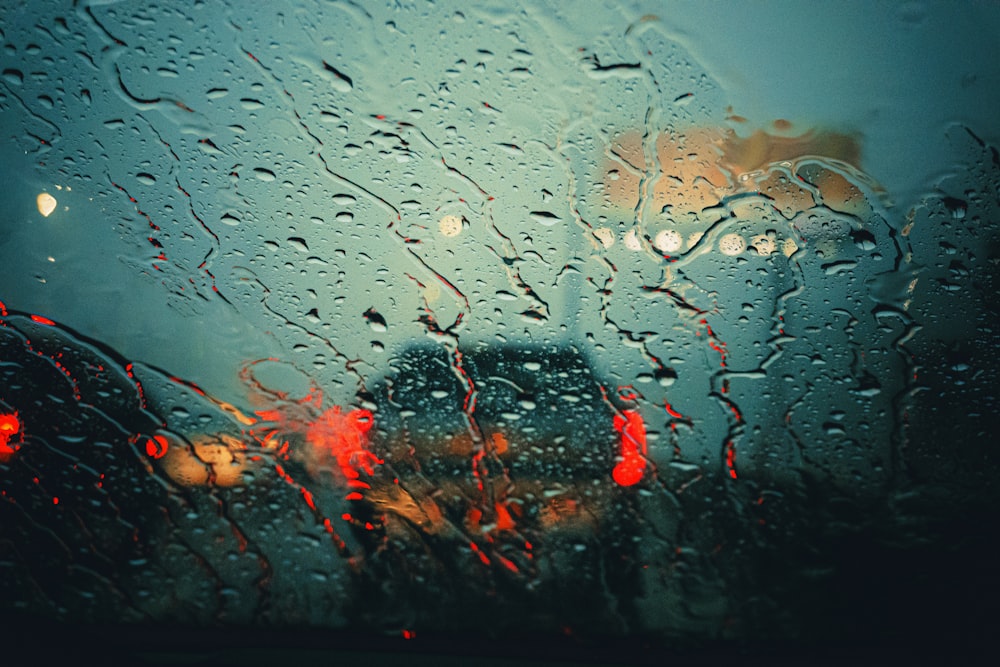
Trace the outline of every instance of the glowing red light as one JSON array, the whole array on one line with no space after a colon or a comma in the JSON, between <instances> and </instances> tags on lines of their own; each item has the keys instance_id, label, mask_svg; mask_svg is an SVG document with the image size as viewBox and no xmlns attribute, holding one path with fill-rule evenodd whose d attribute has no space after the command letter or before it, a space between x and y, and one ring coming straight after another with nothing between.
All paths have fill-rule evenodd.
<instances>
[{"instance_id":1,"label":"glowing red light","mask_svg":"<svg viewBox=\"0 0 1000 667\"><path fill-rule=\"evenodd\" d=\"M496 526L497 530L513 530L515 527L515 522L505 504L497 502L495 505L497 516L497 522Z\"/></svg>"},{"instance_id":2,"label":"glowing red light","mask_svg":"<svg viewBox=\"0 0 1000 667\"><path fill-rule=\"evenodd\" d=\"M0 463L8 460L16 451L16 447L11 447L9 443L11 438L19 432L20 428L20 423L16 414L9 414L0 414Z\"/></svg>"},{"instance_id":3,"label":"glowing red light","mask_svg":"<svg viewBox=\"0 0 1000 667\"><path fill-rule=\"evenodd\" d=\"M470 547L473 552L477 554L481 562L485 565L489 566L491 563L489 557L484 553L480 549L474 542L470 542Z\"/></svg>"},{"instance_id":4,"label":"glowing red light","mask_svg":"<svg viewBox=\"0 0 1000 667\"><path fill-rule=\"evenodd\" d=\"M306 488L301 488L300 490L302 494L305 501L312 511L316 511L316 506L312 494Z\"/></svg>"},{"instance_id":5,"label":"glowing red light","mask_svg":"<svg viewBox=\"0 0 1000 667\"><path fill-rule=\"evenodd\" d=\"M621 486L630 486L636 484L642 479L646 464L645 456L647 452L646 432L643 420L637 410L626 410L621 414L616 414L614 418L614 428L621 434L620 453L622 459L615 467L612 472L613 479Z\"/></svg>"},{"instance_id":6,"label":"glowing red light","mask_svg":"<svg viewBox=\"0 0 1000 667\"><path fill-rule=\"evenodd\" d=\"M513 562L506 558L502 556L498 555L497 557L502 565L512 572L516 574L520 572L519 568Z\"/></svg>"},{"instance_id":7,"label":"glowing red light","mask_svg":"<svg viewBox=\"0 0 1000 667\"><path fill-rule=\"evenodd\" d=\"M343 414L339 406L334 406L323 413L320 417L310 424L306 432L306 440L318 453L332 455L347 481L357 480L363 471L369 476L374 474L374 465L383 464L382 460L366 449L366 434L374 424L374 416L369 410L357 409Z\"/></svg>"},{"instance_id":8,"label":"glowing red light","mask_svg":"<svg viewBox=\"0 0 1000 667\"><path fill-rule=\"evenodd\" d=\"M49 326L54 326L56 323L50 319L39 315L31 315L30 318L33 321L37 323Z\"/></svg>"},{"instance_id":9,"label":"glowing red light","mask_svg":"<svg viewBox=\"0 0 1000 667\"><path fill-rule=\"evenodd\" d=\"M163 434L159 434L147 439L145 447L147 455L155 459L162 458L167 452L169 445L167 438Z\"/></svg>"}]
</instances>

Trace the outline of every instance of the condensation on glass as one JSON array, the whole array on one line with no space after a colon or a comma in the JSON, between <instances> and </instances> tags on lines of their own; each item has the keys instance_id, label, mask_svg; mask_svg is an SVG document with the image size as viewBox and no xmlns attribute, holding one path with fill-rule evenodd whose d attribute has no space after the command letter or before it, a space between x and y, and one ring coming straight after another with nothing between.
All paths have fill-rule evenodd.
<instances>
[{"instance_id":1,"label":"condensation on glass","mask_svg":"<svg viewBox=\"0 0 1000 667\"><path fill-rule=\"evenodd\" d=\"M808 119L743 120L712 76L675 41L668 17L600 7L603 22L566 7L464 2L381 8L370 3L47 3L5 10L0 87L6 167L0 258L0 604L5 612L60 620L221 626L358 628L417 636L421 630L706 638L786 637L827 630L826 604L846 557L837 546L873 531L900 545L919 540L930 517L998 471L988 440L996 405L998 157L978 128L955 125L944 130L960 166L919 201L898 201L866 170L863 128L810 126Z\"/></svg>"}]
</instances>

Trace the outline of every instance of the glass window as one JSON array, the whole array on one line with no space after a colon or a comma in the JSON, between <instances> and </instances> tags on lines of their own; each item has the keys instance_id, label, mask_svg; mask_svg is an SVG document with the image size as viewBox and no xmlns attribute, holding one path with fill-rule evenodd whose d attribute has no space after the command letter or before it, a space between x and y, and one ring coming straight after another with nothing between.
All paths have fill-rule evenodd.
<instances>
[{"instance_id":1,"label":"glass window","mask_svg":"<svg viewBox=\"0 0 1000 667\"><path fill-rule=\"evenodd\" d=\"M985 3L880 3L436 2L45 2L7 5L0 33L3 187L0 214L0 612L11 627L58 629L144 651L261 647L404 651L645 661L680 647L692 651L910 646L919 638L971 642L983 631L998 581L988 557L997 472L1000 125L1000 11Z\"/></svg>"}]
</instances>

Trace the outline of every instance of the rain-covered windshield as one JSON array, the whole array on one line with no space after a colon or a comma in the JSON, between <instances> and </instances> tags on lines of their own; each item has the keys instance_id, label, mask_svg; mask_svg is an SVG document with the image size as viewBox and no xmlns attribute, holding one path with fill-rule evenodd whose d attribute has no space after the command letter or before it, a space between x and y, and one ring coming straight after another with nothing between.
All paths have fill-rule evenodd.
<instances>
[{"instance_id":1,"label":"rain-covered windshield","mask_svg":"<svg viewBox=\"0 0 1000 667\"><path fill-rule=\"evenodd\" d=\"M0 37L3 179L0 224L0 611L10 624L148 632L157 649L210 629L248 639L316 630L357 649L465 640L496 646L520 638L628 652L663 646L895 642L925 634L964 641L980 630L998 581L986 549L997 472L998 295L1000 13L987 4L905 3L758 4L670 2L172 2L3 1Z\"/></svg>"}]
</instances>

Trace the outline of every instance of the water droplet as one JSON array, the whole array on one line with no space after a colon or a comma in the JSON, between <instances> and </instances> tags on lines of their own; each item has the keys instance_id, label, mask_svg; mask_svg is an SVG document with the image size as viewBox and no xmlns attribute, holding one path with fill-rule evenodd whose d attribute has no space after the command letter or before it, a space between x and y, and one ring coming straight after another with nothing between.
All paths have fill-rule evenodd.
<instances>
[{"instance_id":1,"label":"water droplet","mask_svg":"<svg viewBox=\"0 0 1000 667\"><path fill-rule=\"evenodd\" d=\"M870 251L876 249L876 240L873 234L866 230L853 230L850 235L856 247L865 251Z\"/></svg>"},{"instance_id":2,"label":"water droplet","mask_svg":"<svg viewBox=\"0 0 1000 667\"><path fill-rule=\"evenodd\" d=\"M306 242L303 238L299 237L289 237L287 240L292 247L301 252L308 252L309 250L308 246Z\"/></svg>"},{"instance_id":3,"label":"water droplet","mask_svg":"<svg viewBox=\"0 0 1000 667\"><path fill-rule=\"evenodd\" d=\"M11 68L3 70L2 77L8 82L15 85L21 85L23 82L23 73L19 70Z\"/></svg>"},{"instance_id":4,"label":"water droplet","mask_svg":"<svg viewBox=\"0 0 1000 667\"><path fill-rule=\"evenodd\" d=\"M835 275L842 272L851 270L857 267L858 262L850 260L844 260L840 261L837 261L822 265L825 275Z\"/></svg>"},{"instance_id":5,"label":"water droplet","mask_svg":"<svg viewBox=\"0 0 1000 667\"><path fill-rule=\"evenodd\" d=\"M528 215L535 221L544 226L551 226L561 221L561 218L550 212L546 211L533 211Z\"/></svg>"},{"instance_id":6,"label":"water droplet","mask_svg":"<svg viewBox=\"0 0 1000 667\"><path fill-rule=\"evenodd\" d=\"M363 313L363 316L368 323L372 331L379 333L383 333L387 331L387 324L383 316L372 307Z\"/></svg>"},{"instance_id":7,"label":"water droplet","mask_svg":"<svg viewBox=\"0 0 1000 667\"><path fill-rule=\"evenodd\" d=\"M662 368L656 370L654 374L659 384L664 387L669 387L677 380L677 372L671 368Z\"/></svg>"}]
</instances>

